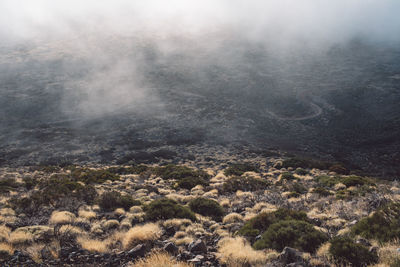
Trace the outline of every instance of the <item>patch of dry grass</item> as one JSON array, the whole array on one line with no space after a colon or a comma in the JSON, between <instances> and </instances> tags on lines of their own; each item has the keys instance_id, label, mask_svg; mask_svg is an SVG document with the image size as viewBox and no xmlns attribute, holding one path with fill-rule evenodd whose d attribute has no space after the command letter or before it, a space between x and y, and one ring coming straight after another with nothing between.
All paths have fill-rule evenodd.
<instances>
[{"instance_id":1,"label":"patch of dry grass","mask_svg":"<svg viewBox=\"0 0 400 267\"><path fill-rule=\"evenodd\" d=\"M247 242L244 238L239 237L233 238L229 237L221 240L218 244L218 257L221 263L225 264L230 267L249 266L264 266L267 260L267 255L263 252L254 250Z\"/></svg>"},{"instance_id":2,"label":"patch of dry grass","mask_svg":"<svg viewBox=\"0 0 400 267\"><path fill-rule=\"evenodd\" d=\"M183 219L175 218L173 219L169 219L163 222L163 226L164 228L168 228L172 227L175 229L179 229L181 230L186 227L192 224L192 221L188 219Z\"/></svg>"},{"instance_id":3,"label":"patch of dry grass","mask_svg":"<svg viewBox=\"0 0 400 267\"><path fill-rule=\"evenodd\" d=\"M178 261L172 257L168 254L164 253L153 253L147 257L139 260L127 266L130 267L194 267L193 265L184 262Z\"/></svg>"},{"instance_id":4,"label":"patch of dry grass","mask_svg":"<svg viewBox=\"0 0 400 267\"><path fill-rule=\"evenodd\" d=\"M97 216L96 212L89 210L83 210L83 209L78 211L78 216L82 218L84 218L90 221L91 220L95 219Z\"/></svg>"},{"instance_id":5,"label":"patch of dry grass","mask_svg":"<svg viewBox=\"0 0 400 267\"><path fill-rule=\"evenodd\" d=\"M88 238L87 236L80 236L77 238L77 242L82 248L83 249L90 251L90 252L105 253L108 251L108 242L103 240L95 239Z\"/></svg>"},{"instance_id":6,"label":"patch of dry grass","mask_svg":"<svg viewBox=\"0 0 400 267\"><path fill-rule=\"evenodd\" d=\"M4 243L0 243L0 257L3 257L13 255L14 251L14 249L10 244L6 243L2 242Z\"/></svg>"},{"instance_id":7,"label":"patch of dry grass","mask_svg":"<svg viewBox=\"0 0 400 267\"><path fill-rule=\"evenodd\" d=\"M4 225L0 225L0 242L8 241L10 233L11 233L11 229L8 227Z\"/></svg>"},{"instance_id":8,"label":"patch of dry grass","mask_svg":"<svg viewBox=\"0 0 400 267\"><path fill-rule=\"evenodd\" d=\"M16 246L23 245L27 245L32 243L33 241L33 236L31 233L23 231L15 231L10 234L9 241L12 245Z\"/></svg>"},{"instance_id":9,"label":"patch of dry grass","mask_svg":"<svg viewBox=\"0 0 400 267\"><path fill-rule=\"evenodd\" d=\"M72 224L76 218L76 217L73 213L66 211L54 211L51 215L50 219L49 220L49 224Z\"/></svg>"},{"instance_id":10,"label":"patch of dry grass","mask_svg":"<svg viewBox=\"0 0 400 267\"><path fill-rule=\"evenodd\" d=\"M147 242L156 240L157 239L161 236L161 230L159 226L157 224L153 223L149 223L147 224L133 227L126 233L122 241L123 247L126 251L127 250L132 248L139 243Z\"/></svg>"},{"instance_id":11,"label":"patch of dry grass","mask_svg":"<svg viewBox=\"0 0 400 267\"><path fill-rule=\"evenodd\" d=\"M223 218L223 223L225 224L234 223L243 222L243 216L237 213L231 213L227 215Z\"/></svg>"}]
</instances>

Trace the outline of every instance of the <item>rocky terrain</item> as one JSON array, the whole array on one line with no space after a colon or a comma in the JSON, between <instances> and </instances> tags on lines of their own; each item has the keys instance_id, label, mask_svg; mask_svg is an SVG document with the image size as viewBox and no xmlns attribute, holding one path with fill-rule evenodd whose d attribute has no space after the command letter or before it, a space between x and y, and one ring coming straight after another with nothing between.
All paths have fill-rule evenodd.
<instances>
[{"instance_id":1,"label":"rocky terrain","mask_svg":"<svg viewBox=\"0 0 400 267\"><path fill-rule=\"evenodd\" d=\"M156 164L84 165L7 167L0 168L0 257L2 266L284 266L400 266L400 205L400 186L397 181L390 181L363 176L338 164L285 156L275 151L274 155L246 154L230 154L222 149L208 149L209 159L166 159Z\"/></svg>"}]
</instances>

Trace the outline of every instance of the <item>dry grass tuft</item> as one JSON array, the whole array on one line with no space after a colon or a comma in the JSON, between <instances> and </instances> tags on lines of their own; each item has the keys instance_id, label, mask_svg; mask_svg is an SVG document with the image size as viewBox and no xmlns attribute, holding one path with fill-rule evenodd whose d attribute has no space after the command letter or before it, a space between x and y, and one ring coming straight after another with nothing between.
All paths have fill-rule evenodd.
<instances>
[{"instance_id":1,"label":"dry grass tuft","mask_svg":"<svg viewBox=\"0 0 400 267\"><path fill-rule=\"evenodd\" d=\"M106 241L95 239L91 239L87 237L83 236L81 236L77 238L77 240L78 244L84 249L90 251L90 252L105 253L108 251L108 242Z\"/></svg>"},{"instance_id":2,"label":"dry grass tuft","mask_svg":"<svg viewBox=\"0 0 400 267\"><path fill-rule=\"evenodd\" d=\"M72 224L76 218L74 214L70 212L66 211L54 211L51 216L49 222L49 224Z\"/></svg>"},{"instance_id":3,"label":"dry grass tuft","mask_svg":"<svg viewBox=\"0 0 400 267\"><path fill-rule=\"evenodd\" d=\"M164 228L168 228L172 227L175 229L181 229L192 224L192 221L188 219L181 219L175 218L173 219L169 219L163 222L163 226Z\"/></svg>"},{"instance_id":4,"label":"dry grass tuft","mask_svg":"<svg viewBox=\"0 0 400 267\"><path fill-rule=\"evenodd\" d=\"M10 244L6 243L0 243L0 258L5 258L7 256L13 255L14 251L14 249Z\"/></svg>"},{"instance_id":5,"label":"dry grass tuft","mask_svg":"<svg viewBox=\"0 0 400 267\"><path fill-rule=\"evenodd\" d=\"M249 266L261 266L265 265L267 259L267 255L263 252L254 250L247 242L244 238L239 237L233 238L229 237L221 240L218 244L218 256L221 263L225 264L230 267Z\"/></svg>"},{"instance_id":6,"label":"dry grass tuft","mask_svg":"<svg viewBox=\"0 0 400 267\"><path fill-rule=\"evenodd\" d=\"M0 225L0 242L8 241L10 233L11 233L11 229L8 227L4 225Z\"/></svg>"},{"instance_id":7,"label":"dry grass tuft","mask_svg":"<svg viewBox=\"0 0 400 267\"><path fill-rule=\"evenodd\" d=\"M67 225L62 225L59 230L60 234L67 234L75 237L79 235L83 235L85 232L80 228L79 227L66 224Z\"/></svg>"},{"instance_id":8,"label":"dry grass tuft","mask_svg":"<svg viewBox=\"0 0 400 267\"><path fill-rule=\"evenodd\" d=\"M15 231L10 234L9 241L10 243L17 246L20 245L27 245L32 243L33 241L33 236L31 233L23 231Z\"/></svg>"},{"instance_id":9,"label":"dry grass tuft","mask_svg":"<svg viewBox=\"0 0 400 267\"><path fill-rule=\"evenodd\" d=\"M119 216L121 216L125 214L125 210L122 208L118 208L114 211L114 215L115 214Z\"/></svg>"},{"instance_id":10,"label":"dry grass tuft","mask_svg":"<svg viewBox=\"0 0 400 267\"><path fill-rule=\"evenodd\" d=\"M127 250L132 248L139 243L141 243L151 241L158 239L161 235L161 230L159 226L157 224L153 223L149 223L147 224L133 227L126 233L122 241L123 247L126 251Z\"/></svg>"},{"instance_id":11,"label":"dry grass tuft","mask_svg":"<svg viewBox=\"0 0 400 267\"><path fill-rule=\"evenodd\" d=\"M78 212L78 216L82 218L84 218L88 220L91 220L96 218L97 217L96 212L88 210L79 210Z\"/></svg>"},{"instance_id":12,"label":"dry grass tuft","mask_svg":"<svg viewBox=\"0 0 400 267\"><path fill-rule=\"evenodd\" d=\"M108 220L103 223L103 227L105 230L109 230L118 228L119 226L120 225L118 220L112 219L113 220Z\"/></svg>"},{"instance_id":13,"label":"dry grass tuft","mask_svg":"<svg viewBox=\"0 0 400 267\"><path fill-rule=\"evenodd\" d=\"M178 261L173 258L168 254L164 253L154 253L149 256L145 258L139 260L127 266L130 267L157 267L155 266L162 267L193 267L193 265L183 262Z\"/></svg>"},{"instance_id":14,"label":"dry grass tuft","mask_svg":"<svg viewBox=\"0 0 400 267\"><path fill-rule=\"evenodd\" d=\"M223 223L226 224L232 223L243 222L243 216L237 213L231 213L227 215L223 218Z\"/></svg>"}]
</instances>

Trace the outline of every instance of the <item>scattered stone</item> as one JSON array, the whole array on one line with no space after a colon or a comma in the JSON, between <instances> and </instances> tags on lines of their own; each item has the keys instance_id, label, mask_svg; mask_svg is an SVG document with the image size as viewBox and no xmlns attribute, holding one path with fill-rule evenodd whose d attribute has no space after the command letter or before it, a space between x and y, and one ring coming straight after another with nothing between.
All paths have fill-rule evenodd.
<instances>
[{"instance_id":1,"label":"scattered stone","mask_svg":"<svg viewBox=\"0 0 400 267\"><path fill-rule=\"evenodd\" d=\"M172 242L168 242L164 247L163 249L167 252L173 255L176 255L178 252L178 247Z\"/></svg>"},{"instance_id":2,"label":"scattered stone","mask_svg":"<svg viewBox=\"0 0 400 267\"><path fill-rule=\"evenodd\" d=\"M279 256L279 260L284 263L286 264L295 263L299 263L303 262L303 256L302 258L303 253L293 248L287 247L285 247Z\"/></svg>"},{"instance_id":3,"label":"scattered stone","mask_svg":"<svg viewBox=\"0 0 400 267\"><path fill-rule=\"evenodd\" d=\"M196 240L189 244L189 251L195 253L206 253L207 251L207 247L205 243L200 239Z\"/></svg>"}]
</instances>

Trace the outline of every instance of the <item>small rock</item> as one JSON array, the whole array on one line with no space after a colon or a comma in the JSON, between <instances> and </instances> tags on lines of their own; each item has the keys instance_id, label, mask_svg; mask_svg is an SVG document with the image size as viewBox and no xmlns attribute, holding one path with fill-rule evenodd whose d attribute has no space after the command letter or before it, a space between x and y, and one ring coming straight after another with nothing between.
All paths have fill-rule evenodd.
<instances>
[{"instance_id":1,"label":"small rock","mask_svg":"<svg viewBox=\"0 0 400 267\"><path fill-rule=\"evenodd\" d=\"M167 252L174 255L177 254L178 250L178 247L172 242L168 242L164 247L163 249Z\"/></svg>"},{"instance_id":2,"label":"small rock","mask_svg":"<svg viewBox=\"0 0 400 267\"><path fill-rule=\"evenodd\" d=\"M377 254L379 249L377 246L372 246L369 248L369 252L375 254Z\"/></svg>"},{"instance_id":3,"label":"small rock","mask_svg":"<svg viewBox=\"0 0 400 267\"><path fill-rule=\"evenodd\" d=\"M189 244L189 251L195 253L205 253L207 252L207 248L205 243L201 240L199 239Z\"/></svg>"},{"instance_id":4,"label":"small rock","mask_svg":"<svg viewBox=\"0 0 400 267\"><path fill-rule=\"evenodd\" d=\"M262 238L262 236L261 235L257 235L255 238L256 241Z\"/></svg>"},{"instance_id":5,"label":"small rock","mask_svg":"<svg viewBox=\"0 0 400 267\"><path fill-rule=\"evenodd\" d=\"M136 258L137 257L144 257L147 251L147 247L145 245L141 244L138 245L129 251L127 252L128 256Z\"/></svg>"}]
</instances>

